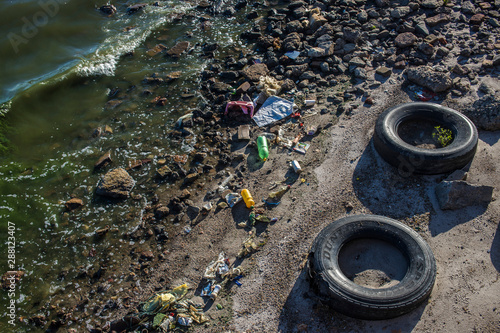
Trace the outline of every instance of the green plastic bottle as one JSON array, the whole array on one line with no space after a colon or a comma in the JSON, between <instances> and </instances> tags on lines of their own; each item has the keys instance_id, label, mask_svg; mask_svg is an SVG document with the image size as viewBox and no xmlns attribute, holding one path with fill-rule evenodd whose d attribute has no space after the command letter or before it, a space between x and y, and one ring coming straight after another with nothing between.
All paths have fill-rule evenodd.
<instances>
[{"instance_id":1,"label":"green plastic bottle","mask_svg":"<svg viewBox=\"0 0 500 333\"><path fill-rule=\"evenodd\" d=\"M257 139L257 144L259 155L260 158L264 161L266 161L268 159L269 153L268 149L267 140L265 136L259 136Z\"/></svg>"}]
</instances>

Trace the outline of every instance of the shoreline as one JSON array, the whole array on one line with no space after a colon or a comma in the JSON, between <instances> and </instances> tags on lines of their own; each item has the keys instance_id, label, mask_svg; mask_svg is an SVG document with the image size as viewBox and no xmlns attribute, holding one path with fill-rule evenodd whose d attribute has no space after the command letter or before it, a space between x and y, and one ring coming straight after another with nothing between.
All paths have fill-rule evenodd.
<instances>
[{"instance_id":1,"label":"shoreline","mask_svg":"<svg viewBox=\"0 0 500 333\"><path fill-rule=\"evenodd\" d=\"M323 22L310 31L294 22L289 29L304 29L296 35L289 31L280 48L230 60L202 73L201 91L210 103L210 110L194 110L193 117L182 120L182 128L171 130L170 137L181 138L193 128L200 128L205 140L190 157L196 163L179 163L174 156L160 157L167 161L154 165L158 169L167 165L171 170L164 175L167 182L183 183L177 193L152 193L142 216L142 226L135 230L138 235L124 234L124 239L145 240L169 235L157 249L139 252L131 245L130 261L136 272L127 277L128 288L119 291L114 288L112 279L105 268L89 288L89 292L97 286L108 302L96 311L105 318L90 322L95 331L109 331L109 323L135 311L137 305L159 290L172 288L187 282L192 288L187 296L203 302L198 295L204 285L202 279L205 268L222 250L230 259L231 264L238 263L244 271L241 288L230 282L225 286L216 302L223 307L217 310L215 302L204 300L210 320L207 324L193 327L194 332L219 332L223 329L240 332L263 331L323 331L329 327L338 327L345 331L376 331L383 328L420 332L434 327L432 311L449 320L445 327L459 330L464 327L450 321L458 317L451 313L457 303L444 287L454 290L440 277L427 307L422 305L416 312L388 321L372 323L353 319L334 313L316 301L307 287L305 265L310 245L315 236L327 222L349 214L374 213L388 215L420 229L419 233L428 241L435 252L439 272L444 275L465 274L465 269L443 247L456 241L443 225L438 233L434 224L446 225L446 219L460 217L459 240L478 244L478 251L471 247L466 254L475 260L471 268L482 267L481 276L487 286L464 292L464 297L473 298L472 294L479 290L493 296L500 287L489 275L499 274L497 259L492 257L493 265L482 264L478 261L486 243L498 246L498 201L493 201L486 210L475 208L445 212L436 207L435 198L429 194L442 176L401 177L376 155L370 143L373 125L378 114L388 107L414 100L421 90L417 84L407 80L407 70L421 65L407 63L403 69L395 54L391 68L383 57L376 61L370 52L364 51L358 37L346 37L355 31L324 26L335 22L329 15L341 9L329 11L319 2L319 14L301 1L288 4L291 14L309 18L301 22ZM266 132L272 132L271 127L282 124L284 138L292 139L309 126L321 128L320 132L301 140L311 144L305 155L290 151L278 145L270 145L270 158L264 163L259 161L256 147L251 142L261 130L250 121L229 120L223 114L225 102L236 97L231 89L240 85L242 80L250 83L249 96L255 91L262 71L290 86L287 96L296 98L302 117L291 121L287 118L266 127ZM241 203L232 208L218 208L219 196L213 192L229 172L237 176L228 185L233 192L248 188L266 216L279 218L274 224L257 223L255 228L238 226L248 220L250 211ZM498 81L492 77L499 66L480 66L475 83L460 85L461 78L431 100L461 110L479 98L476 89L487 80L493 92ZM499 159L498 132L482 132L479 138L497 138L491 146L482 142L470 171L473 182L484 183L486 179L499 180L494 168L490 171L485 165L494 165ZM498 311L490 309L495 301L485 295L483 304L475 298L468 309L476 314L484 314L483 323L472 316L461 320L466 329L494 330L498 322ZM49 325L53 330L70 323L78 312L88 312L87 304L77 301L75 305L49 317L56 321ZM292 186L277 206L262 206L260 202L277 180ZM337 41L327 38L307 50L301 45L322 29L314 38L342 32L345 43L340 57ZM240 260L237 253L252 231L262 245L258 251ZM274 48L275 37L267 40L263 31L250 31L244 35L263 47ZM238 141L236 125L251 124L251 141ZM269 22L285 21L289 17L272 8ZM295 47L305 54L296 61L283 55ZM299 176L290 168L289 161L297 159L304 170ZM485 235L481 239L466 227L468 220ZM421 46L416 41L398 50L403 54ZM301 99L316 99L316 104L311 108L300 105ZM412 5L400 11L409 15L421 9ZM423 85L429 85L425 72L416 79ZM203 208L210 201L213 207L207 213ZM92 318L93 314L83 313L82 318ZM248 71L253 60L256 71ZM458 285L463 287L468 281L459 280ZM390 40L397 35L388 30ZM441 79L447 72L437 72ZM457 77L470 78L468 73ZM407 204L408 197L415 201ZM356 5L349 10L359 10Z\"/></svg>"}]
</instances>

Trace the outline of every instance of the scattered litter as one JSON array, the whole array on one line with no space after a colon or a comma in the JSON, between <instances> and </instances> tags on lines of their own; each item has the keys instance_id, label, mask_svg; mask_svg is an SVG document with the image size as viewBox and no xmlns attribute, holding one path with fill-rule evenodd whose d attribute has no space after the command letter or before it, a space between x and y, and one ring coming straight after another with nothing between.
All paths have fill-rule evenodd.
<instances>
[{"instance_id":1,"label":"scattered litter","mask_svg":"<svg viewBox=\"0 0 500 333\"><path fill-rule=\"evenodd\" d=\"M256 124L260 127L270 124L286 117L293 113L293 102L274 96L267 99L259 110L253 118Z\"/></svg>"},{"instance_id":2,"label":"scattered litter","mask_svg":"<svg viewBox=\"0 0 500 333\"><path fill-rule=\"evenodd\" d=\"M238 254L238 258L242 258L257 251L258 250L258 246L254 241L254 237L253 235L243 242L242 247L243 247Z\"/></svg>"},{"instance_id":3,"label":"scattered litter","mask_svg":"<svg viewBox=\"0 0 500 333\"><path fill-rule=\"evenodd\" d=\"M234 284L238 285L240 288L242 285L243 284L239 281L243 276L244 275L239 275L237 276L232 280L236 283Z\"/></svg>"},{"instance_id":4,"label":"scattered litter","mask_svg":"<svg viewBox=\"0 0 500 333\"><path fill-rule=\"evenodd\" d=\"M268 217L264 215L258 215L255 219L256 221L266 223L270 223L271 221L272 220Z\"/></svg>"},{"instance_id":5,"label":"scattered litter","mask_svg":"<svg viewBox=\"0 0 500 333\"><path fill-rule=\"evenodd\" d=\"M187 234L189 234L192 230L193 229L189 226L185 226L184 228L184 232Z\"/></svg>"},{"instance_id":6,"label":"scattered litter","mask_svg":"<svg viewBox=\"0 0 500 333\"><path fill-rule=\"evenodd\" d=\"M286 52L284 55L293 60L295 60L300 54L300 52L298 51L289 51L291 52Z\"/></svg>"},{"instance_id":7,"label":"scattered litter","mask_svg":"<svg viewBox=\"0 0 500 333\"><path fill-rule=\"evenodd\" d=\"M436 95L436 93L426 89L422 90L419 90L415 92L416 97L422 101L428 101L435 97Z\"/></svg>"},{"instance_id":8,"label":"scattered litter","mask_svg":"<svg viewBox=\"0 0 500 333\"><path fill-rule=\"evenodd\" d=\"M264 136L259 136L257 139L257 145L259 156L261 160L265 161L268 159L269 153L267 141L267 138Z\"/></svg>"},{"instance_id":9,"label":"scattered litter","mask_svg":"<svg viewBox=\"0 0 500 333\"><path fill-rule=\"evenodd\" d=\"M297 144L293 149L293 150L302 154L306 154L306 153L310 146L310 144L306 143L297 143Z\"/></svg>"},{"instance_id":10,"label":"scattered litter","mask_svg":"<svg viewBox=\"0 0 500 333\"><path fill-rule=\"evenodd\" d=\"M256 88L263 92L268 96L273 96L278 94L281 90L281 82L272 77L268 76L261 76L259 80L259 83Z\"/></svg>"},{"instance_id":11,"label":"scattered litter","mask_svg":"<svg viewBox=\"0 0 500 333\"><path fill-rule=\"evenodd\" d=\"M217 204L217 207L220 209L224 209L228 207L228 204L225 202L221 202Z\"/></svg>"},{"instance_id":12,"label":"scattered litter","mask_svg":"<svg viewBox=\"0 0 500 333\"><path fill-rule=\"evenodd\" d=\"M219 310L223 309L223 307L219 302L216 306L217 309Z\"/></svg>"},{"instance_id":13,"label":"scattered litter","mask_svg":"<svg viewBox=\"0 0 500 333\"><path fill-rule=\"evenodd\" d=\"M250 140L250 126L248 125L240 125L238 128L238 140Z\"/></svg>"},{"instance_id":14,"label":"scattered litter","mask_svg":"<svg viewBox=\"0 0 500 333\"><path fill-rule=\"evenodd\" d=\"M295 172L295 173L300 174L302 171L302 169L298 161L297 160L293 160L291 163L292 166Z\"/></svg>"},{"instance_id":15,"label":"scattered litter","mask_svg":"<svg viewBox=\"0 0 500 333\"><path fill-rule=\"evenodd\" d=\"M271 202L267 201L264 199L261 201L265 202L263 203L271 206L276 206L280 204L282 202Z\"/></svg>"},{"instance_id":16,"label":"scattered litter","mask_svg":"<svg viewBox=\"0 0 500 333\"><path fill-rule=\"evenodd\" d=\"M177 318L177 323L182 326L191 326L193 319L187 316L188 315L179 314Z\"/></svg>"},{"instance_id":17,"label":"scattered litter","mask_svg":"<svg viewBox=\"0 0 500 333\"><path fill-rule=\"evenodd\" d=\"M249 117L253 117L254 113L254 106L253 102L243 101L229 101L231 102L227 102L225 110L224 115L227 115L229 111L241 110L244 114L249 115L251 116Z\"/></svg>"},{"instance_id":18,"label":"scattered litter","mask_svg":"<svg viewBox=\"0 0 500 333\"><path fill-rule=\"evenodd\" d=\"M252 210L249 215L249 220L251 226L252 224L252 227L255 223L255 212Z\"/></svg>"},{"instance_id":19,"label":"scattered litter","mask_svg":"<svg viewBox=\"0 0 500 333\"><path fill-rule=\"evenodd\" d=\"M314 106L316 102L315 100L306 100L304 101L305 105L306 106Z\"/></svg>"},{"instance_id":20,"label":"scattered litter","mask_svg":"<svg viewBox=\"0 0 500 333\"><path fill-rule=\"evenodd\" d=\"M211 210L212 208L213 207L211 202L208 202L208 203L202 206L203 210L207 211L207 212Z\"/></svg>"},{"instance_id":21,"label":"scattered litter","mask_svg":"<svg viewBox=\"0 0 500 333\"><path fill-rule=\"evenodd\" d=\"M204 278L208 280L212 280L216 278L218 274L221 277L228 272L229 268L226 262L224 252L221 252L218 257L218 260L210 262L206 269L204 274Z\"/></svg>"},{"instance_id":22,"label":"scattered litter","mask_svg":"<svg viewBox=\"0 0 500 333\"><path fill-rule=\"evenodd\" d=\"M217 298L219 291L220 293L221 287L220 285L219 285L215 285L212 290L209 297L213 300L214 300Z\"/></svg>"},{"instance_id":23,"label":"scattered litter","mask_svg":"<svg viewBox=\"0 0 500 333\"><path fill-rule=\"evenodd\" d=\"M317 132L317 127L315 126L308 126L307 129L307 135L312 136Z\"/></svg>"},{"instance_id":24,"label":"scattered litter","mask_svg":"<svg viewBox=\"0 0 500 333\"><path fill-rule=\"evenodd\" d=\"M178 301L184 297L188 291L188 287L186 283L182 285L177 287L170 291L165 291L157 293L142 304L141 308L142 310L142 315L154 315L158 313L167 311Z\"/></svg>"},{"instance_id":25,"label":"scattered litter","mask_svg":"<svg viewBox=\"0 0 500 333\"><path fill-rule=\"evenodd\" d=\"M225 196L225 199L230 208L231 207L235 206L234 205L240 201L241 201L242 197L237 193L231 192Z\"/></svg>"}]
</instances>

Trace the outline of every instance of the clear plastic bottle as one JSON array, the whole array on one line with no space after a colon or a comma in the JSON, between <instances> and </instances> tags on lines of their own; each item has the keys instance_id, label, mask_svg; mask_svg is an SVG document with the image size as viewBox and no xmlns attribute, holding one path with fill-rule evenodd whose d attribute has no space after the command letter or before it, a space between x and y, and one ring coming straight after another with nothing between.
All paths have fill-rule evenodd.
<instances>
[{"instance_id":1,"label":"clear plastic bottle","mask_svg":"<svg viewBox=\"0 0 500 333\"><path fill-rule=\"evenodd\" d=\"M280 187L277 191L271 192L269 194L269 198L278 198L280 197L286 192L290 189L290 185Z\"/></svg>"},{"instance_id":2,"label":"clear plastic bottle","mask_svg":"<svg viewBox=\"0 0 500 333\"><path fill-rule=\"evenodd\" d=\"M260 158L264 161L266 161L269 155L267 140L265 136L259 136L257 139L257 144L259 155Z\"/></svg>"},{"instance_id":3,"label":"clear plastic bottle","mask_svg":"<svg viewBox=\"0 0 500 333\"><path fill-rule=\"evenodd\" d=\"M247 208L252 208L250 207L255 206L255 201L254 201L252 196L248 190L249 189L244 189L241 191L241 195L245 203Z\"/></svg>"}]
</instances>

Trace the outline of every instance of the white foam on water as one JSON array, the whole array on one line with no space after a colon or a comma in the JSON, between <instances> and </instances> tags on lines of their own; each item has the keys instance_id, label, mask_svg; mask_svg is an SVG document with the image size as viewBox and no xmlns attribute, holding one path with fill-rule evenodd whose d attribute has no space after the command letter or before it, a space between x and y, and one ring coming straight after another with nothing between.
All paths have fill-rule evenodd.
<instances>
[{"instance_id":1,"label":"white foam on water","mask_svg":"<svg viewBox=\"0 0 500 333\"><path fill-rule=\"evenodd\" d=\"M93 54L89 55L89 59L83 59L81 63L76 66L76 73L81 76L91 76L98 75L113 76L120 57L135 50L155 30L167 22L171 21L175 14L184 13L193 8L192 5L185 3L180 4L172 1L160 2L160 6L148 6L144 8L142 12L130 15L123 13L119 20L119 27L117 27L117 21L112 21L104 28L110 35Z\"/></svg>"}]
</instances>

